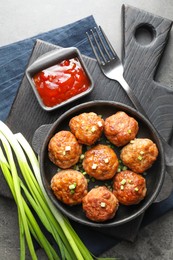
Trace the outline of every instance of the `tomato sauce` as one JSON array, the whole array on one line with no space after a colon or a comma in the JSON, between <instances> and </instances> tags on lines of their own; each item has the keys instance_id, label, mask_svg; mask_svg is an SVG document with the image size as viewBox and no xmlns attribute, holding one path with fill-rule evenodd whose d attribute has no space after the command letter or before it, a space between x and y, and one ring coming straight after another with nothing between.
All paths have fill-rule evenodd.
<instances>
[{"instance_id":1,"label":"tomato sauce","mask_svg":"<svg viewBox=\"0 0 173 260\"><path fill-rule=\"evenodd\" d=\"M34 75L33 80L35 84L37 90L45 106L50 107L57 105L70 98L87 90L91 84L89 79L86 74L79 61L77 58L72 58L74 59L65 60L60 63L41 71Z\"/></svg>"}]
</instances>

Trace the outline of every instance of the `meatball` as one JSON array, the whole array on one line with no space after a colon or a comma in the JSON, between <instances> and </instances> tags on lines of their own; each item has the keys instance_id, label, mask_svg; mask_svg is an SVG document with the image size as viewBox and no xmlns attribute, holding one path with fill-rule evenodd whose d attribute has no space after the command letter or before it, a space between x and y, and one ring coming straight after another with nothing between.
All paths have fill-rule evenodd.
<instances>
[{"instance_id":1,"label":"meatball","mask_svg":"<svg viewBox=\"0 0 173 260\"><path fill-rule=\"evenodd\" d=\"M104 132L105 135L110 142L119 147L129 143L129 141L135 138L139 130L138 123L133 117L131 117L124 112L122 111L120 111L116 113L105 119Z\"/></svg>"},{"instance_id":2,"label":"meatball","mask_svg":"<svg viewBox=\"0 0 173 260\"><path fill-rule=\"evenodd\" d=\"M88 193L83 199L83 204L82 202L83 209L86 215L86 217L93 221L98 222L102 222L113 218L114 217L119 205L117 198L115 197L113 193L104 186L99 186L101 187L94 188L88 192Z\"/></svg>"},{"instance_id":3,"label":"meatball","mask_svg":"<svg viewBox=\"0 0 173 260\"><path fill-rule=\"evenodd\" d=\"M104 125L104 120L94 112L89 112L91 113L83 113L79 115L74 117L70 120L69 125L71 131L75 136L77 139L79 143L87 145L93 145L100 137L102 133Z\"/></svg>"},{"instance_id":4,"label":"meatball","mask_svg":"<svg viewBox=\"0 0 173 260\"><path fill-rule=\"evenodd\" d=\"M66 169L68 170L62 170L55 174L52 179L51 182L51 188L58 199L64 203L70 205L74 205L79 204L81 203L83 198L87 193L87 185L88 187L87 181L83 174L78 171L70 169Z\"/></svg>"},{"instance_id":5,"label":"meatball","mask_svg":"<svg viewBox=\"0 0 173 260\"><path fill-rule=\"evenodd\" d=\"M113 193L117 198L120 204L129 205L137 204L142 200L143 200L146 194L147 189L146 188L146 182L144 177L139 174L136 173L129 170L125 170L127 171L122 171L116 174L113 184Z\"/></svg>"},{"instance_id":6,"label":"meatball","mask_svg":"<svg viewBox=\"0 0 173 260\"><path fill-rule=\"evenodd\" d=\"M65 169L69 168L73 165L77 163L82 153L82 147L77 141L74 135L69 131L61 131L57 133L51 138L51 139L48 145L48 154L51 161L58 166L63 169Z\"/></svg>"},{"instance_id":7,"label":"meatball","mask_svg":"<svg viewBox=\"0 0 173 260\"><path fill-rule=\"evenodd\" d=\"M125 165L133 171L137 173L142 173L151 167L156 159L157 159L158 154L158 150L156 145L152 140L145 138L137 138L133 140L128 144L121 150L120 157L124 165Z\"/></svg>"},{"instance_id":8,"label":"meatball","mask_svg":"<svg viewBox=\"0 0 173 260\"><path fill-rule=\"evenodd\" d=\"M84 169L87 173L88 174L98 180L104 180L111 179L115 174L118 168L118 164L119 164L117 156L114 151L113 149L108 146L101 144L99 144L86 151L83 162L83 167Z\"/></svg>"}]
</instances>

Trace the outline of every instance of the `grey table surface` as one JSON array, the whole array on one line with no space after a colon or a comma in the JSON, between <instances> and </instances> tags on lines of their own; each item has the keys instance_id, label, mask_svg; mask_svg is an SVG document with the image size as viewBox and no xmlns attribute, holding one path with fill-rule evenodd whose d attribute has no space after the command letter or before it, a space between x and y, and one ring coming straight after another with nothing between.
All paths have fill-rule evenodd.
<instances>
[{"instance_id":1,"label":"grey table surface","mask_svg":"<svg viewBox=\"0 0 173 260\"><path fill-rule=\"evenodd\" d=\"M140 0L137 1L133 0L86 0L49 0L34 0L26 1L18 0L14 1L6 0L0 0L0 46L15 42L58 27L62 26L80 19L92 14L98 24L103 27L119 56L121 56L121 31L121 8L122 4L127 4L142 9L169 19L173 20L173 4L172 0L152 0L148 1ZM126 242L121 242L102 255L111 257L116 256L128 260L149 260L153 259L160 260L169 260L173 259L173 211L171 211L140 231L134 243ZM4 198L0 198L0 204L11 216L11 221L7 223L5 218L0 216L0 259L7 260L5 259L15 260L19 259L19 255L14 255L13 252L14 247L18 247L18 240L14 241L10 240L11 227L16 224L17 219L15 218L16 210L14 206L8 207ZM173 28L170 33L170 38L158 71L156 76L156 80L169 86L173 86ZM40 251L39 259L45 259L43 252Z\"/></svg>"}]
</instances>

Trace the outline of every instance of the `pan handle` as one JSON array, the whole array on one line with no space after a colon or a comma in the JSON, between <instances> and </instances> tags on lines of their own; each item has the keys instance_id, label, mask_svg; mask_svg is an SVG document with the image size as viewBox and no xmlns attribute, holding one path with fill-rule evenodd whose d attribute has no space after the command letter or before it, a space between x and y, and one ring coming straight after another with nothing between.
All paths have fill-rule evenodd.
<instances>
[{"instance_id":1,"label":"pan handle","mask_svg":"<svg viewBox=\"0 0 173 260\"><path fill-rule=\"evenodd\" d=\"M165 175L165 176L163 184L161 189L155 201L153 202L156 203L160 202L168 198L172 192L173 190L172 178L168 172L166 170Z\"/></svg>"},{"instance_id":2,"label":"pan handle","mask_svg":"<svg viewBox=\"0 0 173 260\"><path fill-rule=\"evenodd\" d=\"M44 124L46 125L41 125L35 132L33 136L32 143L32 147L37 154L39 155L41 150L42 145L46 137L46 136L50 129L52 125L53 124Z\"/></svg>"}]
</instances>

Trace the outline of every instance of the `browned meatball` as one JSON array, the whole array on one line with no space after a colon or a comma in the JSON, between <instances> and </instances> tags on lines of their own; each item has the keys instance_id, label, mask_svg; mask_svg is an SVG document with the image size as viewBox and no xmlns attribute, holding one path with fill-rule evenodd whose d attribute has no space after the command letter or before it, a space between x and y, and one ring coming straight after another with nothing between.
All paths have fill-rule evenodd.
<instances>
[{"instance_id":1,"label":"browned meatball","mask_svg":"<svg viewBox=\"0 0 173 260\"><path fill-rule=\"evenodd\" d=\"M138 123L133 117L131 117L124 112L122 111L120 111L115 114L111 115L110 117L106 118L104 128L104 133L108 140L115 145L119 147L120 146L122 146L126 144L131 140L135 138L139 130Z\"/></svg>"},{"instance_id":2,"label":"browned meatball","mask_svg":"<svg viewBox=\"0 0 173 260\"><path fill-rule=\"evenodd\" d=\"M104 186L99 186L101 187L94 188L88 192L88 193L83 199L83 209L86 215L86 217L93 221L97 222L101 222L105 221L114 217L119 205L117 198L115 197L113 193Z\"/></svg>"},{"instance_id":3,"label":"browned meatball","mask_svg":"<svg viewBox=\"0 0 173 260\"><path fill-rule=\"evenodd\" d=\"M158 154L158 150L156 145L152 140L145 138L137 138L133 140L130 143L124 147L123 148L121 151L120 157L124 165L125 165L133 171L137 173L142 173L151 167L156 159L157 159Z\"/></svg>"},{"instance_id":4,"label":"browned meatball","mask_svg":"<svg viewBox=\"0 0 173 260\"><path fill-rule=\"evenodd\" d=\"M87 194L87 181L83 174L78 171L70 169L66 169L68 170L62 170L53 176L52 180L51 181L51 187L56 197L61 201L66 204L70 205L74 205L78 204L82 202L82 198Z\"/></svg>"},{"instance_id":5,"label":"browned meatball","mask_svg":"<svg viewBox=\"0 0 173 260\"><path fill-rule=\"evenodd\" d=\"M100 144L99 144L94 147L88 150L85 154L85 156L83 162L83 167L84 169L87 173L88 174L96 179L100 180L104 180L111 179L115 174L118 168L118 163L119 165L118 159L113 149L108 146Z\"/></svg>"},{"instance_id":6,"label":"browned meatball","mask_svg":"<svg viewBox=\"0 0 173 260\"><path fill-rule=\"evenodd\" d=\"M76 137L79 143L87 145L91 145L95 143L100 137L102 133L104 125L104 120L94 112L89 112L91 113L83 113L79 115L74 117L70 120L69 125L71 131Z\"/></svg>"},{"instance_id":7,"label":"browned meatball","mask_svg":"<svg viewBox=\"0 0 173 260\"><path fill-rule=\"evenodd\" d=\"M147 189L146 188L146 183L145 178L140 175L129 170L125 170L127 171L124 171L117 173L114 179L113 186L113 193L117 198L121 204L128 205L138 204L141 200L143 200L146 194Z\"/></svg>"},{"instance_id":8,"label":"browned meatball","mask_svg":"<svg viewBox=\"0 0 173 260\"><path fill-rule=\"evenodd\" d=\"M73 165L77 163L82 152L82 147L77 141L74 135L69 131L61 131L57 133L51 138L51 139L48 145L48 154L51 161L55 164L61 168L65 169L69 168Z\"/></svg>"}]
</instances>

